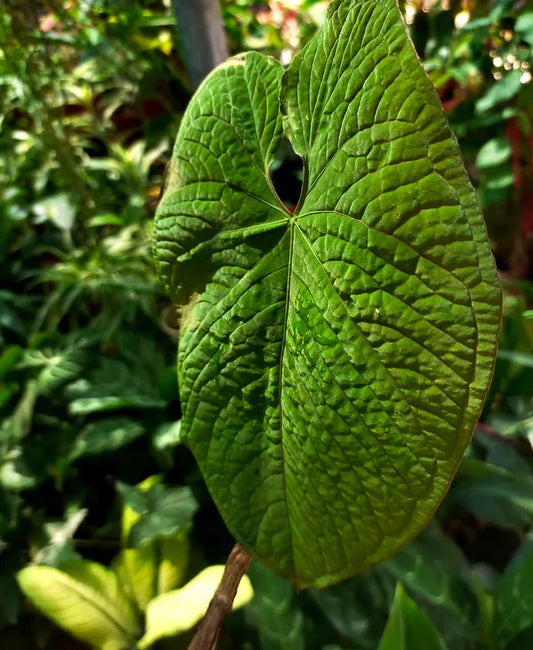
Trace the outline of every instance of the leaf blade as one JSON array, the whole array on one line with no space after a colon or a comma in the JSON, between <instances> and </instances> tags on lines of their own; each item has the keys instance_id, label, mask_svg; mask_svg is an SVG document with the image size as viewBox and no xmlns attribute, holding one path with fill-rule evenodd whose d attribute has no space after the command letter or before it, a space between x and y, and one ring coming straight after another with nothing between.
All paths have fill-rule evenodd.
<instances>
[{"instance_id":1,"label":"leaf blade","mask_svg":"<svg viewBox=\"0 0 533 650\"><path fill-rule=\"evenodd\" d=\"M385 559L422 528L443 497L471 435L491 376L500 315L499 285L477 202L438 100L418 62L394 0L334 0L323 28L283 75L271 61L251 54L223 65L206 80L192 102L178 135L170 180L156 218L154 249L160 275L181 310L178 360L183 438L195 455L220 512L234 536L258 558L299 587L325 585L364 570ZM257 132L272 120L276 142L281 139L278 93L280 77L284 132L304 161L306 176L301 204L294 216L283 210L268 179L268 162L275 152ZM254 68L273 77L261 100L244 90ZM232 97L226 108L215 102L215 97ZM208 118L213 137L207 138L204 120Z\"/></svg>"},{"instance_id":2,"label":"leaf blade","mask_svg":"<svg viewBox=\"0 0 533 650\"><path fill-rule=\"evenodd\" d=\"M119 596L118 585L114 575L103 567L89 562L68 563L73 575L48 566L29 566L21 570L16 576L22 590L34 605L61 627L78 638L104 650L120 650L130 647L137 630L137 623L125 600L119 598L115 601L113 597Z\"/></svg>"}]
</instances>

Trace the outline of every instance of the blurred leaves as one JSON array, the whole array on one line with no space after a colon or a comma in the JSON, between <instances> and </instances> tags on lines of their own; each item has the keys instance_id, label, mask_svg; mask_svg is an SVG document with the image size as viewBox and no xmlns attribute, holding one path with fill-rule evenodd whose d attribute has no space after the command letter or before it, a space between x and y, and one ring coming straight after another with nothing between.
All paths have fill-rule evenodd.
<instances>
[{"instance_id":1,"label":"blurred leaves","mask_svg":"<svg viewBox=\"0 0 533 650\"><path fill-rule=\"evenodd\" d=\"M421 612L412 599L408 596L400 583L398 582L388 622L377 650L445 650L446 647L430 620Z\"/></svg>"},{"instance_id":2,"label":"blurred leaves","mask_svg":"<svg viewBox=\"0 0 533 650\"><path fill-rule=\"evenodd\" d=\"M71 639L43 633L34 611L21 604L15 574L30 562L48 564L45 572L84 555L114 568L119 586L135 615L137 639L143 631L142 612L153 598L177 589L207 565L222 563L232 540L214 510L188 451L180 442L180 411L175 369L175 336L163 322L167 304L152 269L150 221L156 206L170 150L189 92L170 7L162 2L19 3L7 0L0 15L0 270L0 624L3 648L85 648ZM330 588L297 593L258 563L249 572L256 596L221 634L224 647L330 650L375 650L382 642L413 650L425 639L424 649L447 647L454 650L523 650L533 645L531 525L533 513L533 317L531 226L533 102L533 14L527 2L424 3L405 2L413 38L458 137L468 170L480 194L497 261L505 276L504 319L494 378L472 446L433 524L397 555L374 570ZM222 0L226 27L234 53L252 47L288 60L307 42L322 20L327 3L306 0L298 11L294 2L249 3L245 0ZM51 586L47 572L41 595L49 604ZM120 528L120 499L129 504ZM178 635L171 647L186 647Z\"/></svg>"},{"instance_id":3,"label":"blurred leaves","mask_svg":"<svg viewBox=\"0 0 533 650\"><path fill-rule=\"evenodd\" d=\"M466 459L462 464L451 493L451 499L483 520L502 526L511 527L529 525L533 522L533 477L510 472L476 459Z\"/></svg>"},{"instance_id":4,"label":"blurred leaves","mask_svg":"<svg viewBox=\"0 0 533 650\"><path fill-rule=\"evenodd\" d=\"M152 485L148 490L119 483L117 487L126 505L139 515L137 521L132 525L127 538L128 544L134 547L139 547L161 536L170 536L189 529L198 507L198 505L189 487L169 487L165 485Z\"/></svg>"},{"instance_id":5,"label":"blurred leaves","mask_svg":"<svg viewBox=\"0 0 533 650\"><path fill-rule=\"evenodd\" d=\"M287 581L277 576L259 562L254 562L248 572L254 591L254 598L246 611L247 619L257 630L259 638L260 648L264 650L305 650L305 643L304 630L305 620L302 612L298 604L295 592Z\"/></svg>"},{"instance_id":6,"label":"blurred leaves","mask_svg":"<svg viewBox=\"0 0 533 650\"><path fill-rule=\"evenodd\" d=\"M533 625L533 540L529 536L517 552L513 561L504 573L497 587L495 594L496 599L495 632L498 638L505 643Z\"/></svg>"}]
</instances>

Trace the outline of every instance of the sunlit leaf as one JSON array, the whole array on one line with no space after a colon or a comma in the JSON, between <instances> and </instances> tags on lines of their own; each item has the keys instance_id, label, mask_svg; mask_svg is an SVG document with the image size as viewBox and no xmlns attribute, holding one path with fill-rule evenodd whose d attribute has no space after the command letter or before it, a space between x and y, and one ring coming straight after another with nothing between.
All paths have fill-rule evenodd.
<instances>
[{"instance_id":1,"label":"sunlit leaf","mask_svg":"<svg viewBox=\"0 0 533 650\"><path fill-rule=\"evenodd\" d=\"M124 650L132 646L138 623L129 605L121 591L114 573L102 566L92 562L78 561L65 564L63 570L45 566L29 566L18 573L18 581L22 590L35 606L58 625L76 637L103 650Z\"/></svg>"},{"instance_id":2,"label":"sunlit leaf","mask_svg":"<svg viewBox=\"0 0 533 650\"><path fill-rule=\"evenodd\" d=\"M188 566L190 551L188 538L184 533L175 537L161 538L137 548L124 549L114 560L113 567L125 592L129 594L139 611L144 611L149 601L158 595L169 592L182 584Z\"/></svg>"},{"instance_id":3,"label":"sunlit leaf","mask_svg":"<svg viewBox=\"0 0 533 650\"><path fill-rule=\"evenodd\" d=\"M479 169L494 167L509 160L511 153L511 147L507 138L493 138L484 144L479 151L476 158L476 164Z\"/></svg>"},{"instance_id":4,"label":"sunlit leaf","mask_svg":"<svg viewBox=\"0 0 533 650\"><path fill-rule=\"evenodd\" d=\"M252 52L227 61L210 75L193 98L182 121L154 229L154 248L158 271L180 312L178 371L183 414L181 436L194 453L216 503L231 532L258 558L299 587L323 586L367 569L395 552L426 523L443 496L469 440L490 380L500 317L499 285L478 205L438 99L413 51L395 0L333 0L324 26L285 71L275 60ZM304 162L303 194L294 213L287 210L274 192L268 171L284 136Z\"/></svg>"},{"instance_id":5,"label":"sunlit leaf","mask_svg":"<svg viewBox=\"0 0 533 650\"><path fill-rule=\"evenodd\" d=\"M148 647L158 639L166 636L170 636L192 628L204 615L224 572L224 567L219 565L206 568L182 588L159 596L150 602L146 611L146 632L138 644L141 650ZM253 596L253 590L249 578L245 575L241 580L233 605L233 609L237 609L250 601Z\"/></svg>"}]
</instances>

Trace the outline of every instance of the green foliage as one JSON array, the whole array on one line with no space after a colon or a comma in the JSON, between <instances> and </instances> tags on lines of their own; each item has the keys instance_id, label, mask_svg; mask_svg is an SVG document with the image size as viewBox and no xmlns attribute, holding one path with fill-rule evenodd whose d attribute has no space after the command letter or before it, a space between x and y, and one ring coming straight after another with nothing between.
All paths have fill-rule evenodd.
<instances>
[{"instance_id":1,"label":"green foliage","mask_svg":"<svg viewBox=\"0 0 533 650\"><path fill-rule=\"evenodd\" d=\"M402 585L398 583L388 622L377 650L445 650L445 646L428 618L418 608L412 599L408 597Z\"/></svg>"},{"instance_id":2,"label":"green foliage","mask_svg":"<svg viewBox=\"0 0 533 650\"><path fill-rule=\"evenodd\" d=\"M103 650L120 650L151 647L156 640L166 636L172 636L192 628L203 615L223 573L224 566L209 566L183 586L183 580L188 562L188 553L184 533L187 527L183 525L180 536L160 537L134 549L123 549L115 559L111 569L94 562L78 559L60 563L58 568L34 565L22 569L17 577L21 589L31 602L49 618L75 637ZM239 587L233 608L241 607L252 599L254 593L246 575ZM125 521L131 517L126 506L124 514ZM140 492L151 491L141 485Z\"/></svg>"},{"instance_id":3,"label":"green foliage","mask_svg":"<svg viewBox=\"0 0 533 650\"><path fill-rule=\"evenodd\" d=\"M141 650L150 646L158 639L164 636L169 636L190 629L202 618L209 600L220 580L224 571L224 566L212 566L205 569L182 588L160 595L149 603L146 610L146 630L145 634L138 644ZM241 607L252 599L253 593L248 577L244 576L239 585L233 604L234 609Z\"/></svg>"},{"instance_id":4,"label":"green foliage","mask_svg":"<svg viewBox=\"0 0 533 650\"><path fill-rule=\"evenodd\" d=\"M120 650L131 647L136 631L137 625L133 611L121 592L117 577L111 570L98 564L80 560L62 566L61 570L46 566L28 566L18 574L19 586L35 605L55 622L78 638L104 650Z\"/></svg>"},{"instance_id":5,"label":"green foliage","mask_svg":"<svg viewBox=\"0 0 533 650\"><path fill-rule=\"evenodd\" d=\"M176 318L156 279L151 258L151 222L173 138L189 96L169 2L154 0L73 3L4 1L0 20L0 409L0 645L7 650L88 648L48 620L20 593L15 576L28 563L56 568L79 560L112 568L140 626L134 638L142 638L146 605L161 594L177 590L207 566L223 564L232 543L187 449L181 443L181 415L175 369ZM456 650L522 650L533 646L530 543L533 410L532 390L533 300L530 239L532 87L526 80L532 64L531 9L527 3L469 1L466 24L463 3L400 1L407 14L413 39L458 138L470 177L480 192L493 251L504 274L504 316L494 380L465 462L430 527L387 562L339 585L296 593L288 583L255 562L251 572L254 600L227 619L219 646L244 649L376 650L384 633L398 581L420 612L429 618L447 647ZM222 1L226 27L234 53L255 48L288 64L324 21L326 1L252 3L245 0ZM161 486L136 502L165 533L134 549L127 540L139 514L127 506L121 522L119 484L134 492ZM301 174L294 154L284 142L270 168L276 189L291 211L297 203ZM196 500L194 520L175 536L164 530L173 489L190 488ZM481 111L486 95L502 97L492 89L510 75L517 93ZM154 642L156 648L186 649L187 632ZM152 508L163 506L160 520ZM517 69L524 82L517 88Z\"/></svg>"},{"instance_id":6,"label":"green foliage","mask_svg":"<svg viewBox=\"0 0 533 650\"><path fill-rule=\"evenodd\" d=\"M190 103L182 122L154 230L156 263L167 288L181 311L178 368L183 417L181 434L198 461L210 491L230 530L260 559L298 587L323 586L369 568L392 554L418 531L443 497L476 423L492 373L500 317L498 281L476 201L436 97L416 59L394 2L334 1L322 29L285 70L273 60L251 52L224 63L209 76ZM270 168L284 136L304 162L303 191L294 214L287 210L271 186Z\"/></svg>"}]
</instances>

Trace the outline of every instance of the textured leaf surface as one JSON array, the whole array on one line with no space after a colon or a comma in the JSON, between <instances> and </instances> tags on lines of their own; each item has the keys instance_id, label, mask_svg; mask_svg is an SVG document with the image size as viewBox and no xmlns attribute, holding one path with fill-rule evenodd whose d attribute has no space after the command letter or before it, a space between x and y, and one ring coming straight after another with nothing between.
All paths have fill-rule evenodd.
<instances>
[{"instance_id":1,"label":"textured leaf surface","mask_svg":"<svg viewBox=\"0 0 533 650\"><path fill-rule=\"evenodd\" d=\"M478 205L438 100L416 58L394 0L339 0L332 2L325 25L285 72L274 60L254 53L234 58L211 73L191 102L180 127L165 193L156 218L154 250L159 272L180 311L179 378L183 415L181 435L196 456L210 490L231 531L254 555L298 586L322 586L368 568L396 551L423 526L445 493L477 419L491 375L500 314L498 282ZM282 137L287 137L304 162L304 186L297 212L290 214L279 200L269 179L269 168Z\"/></svg>"}]
</instances>

